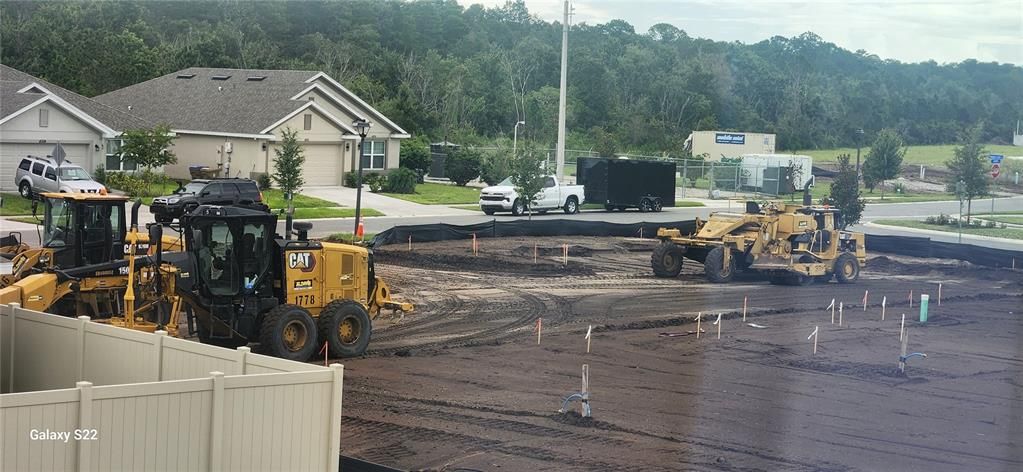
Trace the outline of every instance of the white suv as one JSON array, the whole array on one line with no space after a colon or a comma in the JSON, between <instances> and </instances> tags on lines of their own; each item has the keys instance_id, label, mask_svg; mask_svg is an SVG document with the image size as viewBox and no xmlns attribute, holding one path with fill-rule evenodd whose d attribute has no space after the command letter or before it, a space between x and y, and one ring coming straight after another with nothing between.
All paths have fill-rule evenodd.
<instances>
[{"instance_id":1,"label":"white suv","mask_svg":"<svg viewBox=\"0 0 1023 472\"><path fill-rule=\"evenodd\" d=\"M33 194L49 192L86 193L106 194L107 190L103 185L94 181L86 170L65 160L59 167L59 182L57 171L58 167L53 159L32 156L28 156L19 163L15 178L21 196L25 198L32 198Z\"/></svg>"}]
</instances>

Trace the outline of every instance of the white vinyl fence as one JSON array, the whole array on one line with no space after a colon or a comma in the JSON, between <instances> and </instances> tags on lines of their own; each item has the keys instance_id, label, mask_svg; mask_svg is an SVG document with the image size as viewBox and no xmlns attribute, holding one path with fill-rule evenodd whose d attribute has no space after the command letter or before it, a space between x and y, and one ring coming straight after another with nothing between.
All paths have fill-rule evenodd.
<instances>
[{"instance_id":1,"label":"white vinyl fence","mask_svg":"<svg viewBox=\"0 0 1023 472\"><path fill-rule=\"evenodd\" d=\"M278 470L338 471L343 367L336 363L327 368L250 353L248 347L231 350L156 334L139 332L92 322L85 317L74 319L22 309L15 306L0 306L0 470L57 470L82 471L143 470L249 471Z\"/></svg>"}]
</instances>

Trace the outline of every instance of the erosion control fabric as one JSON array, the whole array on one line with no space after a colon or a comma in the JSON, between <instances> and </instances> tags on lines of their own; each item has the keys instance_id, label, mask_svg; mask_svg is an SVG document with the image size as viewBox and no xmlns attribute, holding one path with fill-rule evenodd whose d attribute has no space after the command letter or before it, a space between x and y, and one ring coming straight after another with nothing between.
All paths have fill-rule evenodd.
<instances>
[{"instance_id":1,"label":"erosion control fabric","mask_svg":"<svg viewBox=\"0 0 1023 472\"><path fill-rule=\"evenodd\" d=\"M539 220L493 221L469 225L429 224L423 225L396 226L380 233L372 240L372 247L409 242L410 235L413 242L429 242L462 239L493 237L533 236L599 236L634 237L653 238L659 228L676 228L687 234L695 231L695 220L669 222L620 224L599 221L555 220ZM932 241L928 238L884 235L866 235L867 251L873 251L925 258L952 259L967 261L974 264L991 267L1009 267L1014 257L1017 265L1023 264L1023 251L1015 251L996 249L967 244L958 244Z\"/></svg>"}]
</instances>

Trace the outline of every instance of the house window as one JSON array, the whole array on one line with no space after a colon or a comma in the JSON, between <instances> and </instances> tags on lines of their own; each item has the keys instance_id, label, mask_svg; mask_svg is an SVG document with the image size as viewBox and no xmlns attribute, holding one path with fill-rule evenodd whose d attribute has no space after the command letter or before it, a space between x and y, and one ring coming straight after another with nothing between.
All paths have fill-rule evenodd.
<instances>
[{"instance_id":1,"label":"house window","mask_svg":"<svg viewBox=\"0 0 1023 472\"><path fill-rule=\"evenodd\" d=\"M121 150L122 140L107 140L106 145L106 170L111 171L133 171L137 169L137 165L134 161L128 160L122 160L119 155Z\"/></svg>"},{"instance_id":2,"label":"house window","mask_svg":"<svg viewBox=\"0 0 1023 472\"><path fill-rule=\"evenodd\" d=\"M304 117L304 130L311 130L312 122L312 115L310 114L305 114Z\"/></svg>"},{"instance_id":3,"label":"house window","mask_svg":"<svg viewBox=\"0 0 1023 472\"><path fill-rule=\"evenodd\" d=\"M369 169L384 170L386 162L385 155L385 141L365 141L364 146L362 160L362 167L365 169Z\"/></svg>"},{"instance_id":4,"label":"house window","mask_svg":"<svg viewBox=\"0 0 1023 472\"><path fill-rule=\"evenodd\" d=\"M44 127L42 128L48 127L48 109L39 109L39 127Z\"/></svg>"}]
</instances>

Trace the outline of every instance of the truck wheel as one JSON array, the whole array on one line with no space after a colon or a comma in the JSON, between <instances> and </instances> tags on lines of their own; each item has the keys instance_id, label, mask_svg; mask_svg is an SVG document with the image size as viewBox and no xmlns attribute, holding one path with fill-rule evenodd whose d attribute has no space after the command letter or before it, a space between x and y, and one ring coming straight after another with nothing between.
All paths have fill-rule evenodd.
<instances>
[{"instance_id":1,"label":"truck wheel","mask_svg":"<svg viewBox=\"0 0 1023 472\"><path fill-rule=\"evenodd\" d=\"M846 252L840 254L836 259L834 267L835 278L839 283L846 284L851 283L858 279L860 271L860 266L856 257L851 253Z\"/></svg>"},{"instance_id":2,"label":"truck wheel","mask_svg":"<svg viewBox=\"0 0 1023 472\"><path fill-rule=\"evenodd\" d=\"M680 247L673 243L665 242L658 245L654 250L651 256L651 266L655 276L659 277L668 278L677 277L682 269L683 261L683 253Z\"/></svg>"},{"instance_id":3,"label":"truck wheel","mask_svg":"<svg viewBox=\"0 0 1023 472\"><path fill-rule=\"evenodd\" d=\"M23 198L30 199L32 198L32 191L30 183L27 181L23 181L19 186L19 193Z\"/></svg>"},{"instance_id":4,"label":"truck wheel","mask_svg":"<svg viewBox=\"0 0 1023 472\"><path fill-rule=\"evenodd\" d=\"M711 282L718 283L726 283L732 280L735 272L735 261L734 256L729 258L729 264L724 265L724 253L725 249L721 247L715 247L709 251L704 262L705 274Z\"/></svg>"},{"instance_id":5,"label":"truck wheel","mask_svg":"<svg viewBox=\"0 0 1023 472\"><path fill-rule=\"evenodd\" d=\"M653 206L653 211L656 212L661 212L663 208L663 206L661 201L658 197L658 199L654 199Z\"/></svg>"},{"instance_id":6,"label":"truck wheel","mask_svg":"<svg viewBox=\"0 0 1023 472\"><path fill-rule=\"evenodd\" d=\"M318 321L319 331L321 339L327 342L332 357L352 357L364 355L370 341L372 326L368 313L362 305L352 300L333 300L321 311Z\"/></svg>"},{"instance_id":7,"label":"truck wheel","mask_svg":"<svg viewBox=\"0 0 1023 472\"><path fill-rule=\"evenodd\" d=\"M513 204L511 212L513 216L520 216L526 212L525 203L520 199L516 199Z\"/></svg>"},{"instance_id":8,"label":"truck wheel","mask_svg":"<svg viewBox=\"0 0 1023 472\"><path fill-rule=\"evenodd\" d=\"M316 329L316 324L308 311L300 306L289 304L277 306L264 315L260 333L260 341L263 347L271 356L302 362L308 360L315 352L319 346L319 342Z\"/></svg>"},{"instance_id":9,"label":"truck wheel","mask_svg":"<svg viewBox=\"0 0 1023 472\"><path fill-rule=\"evenodd\" d=\"M643 198L640 202L638 208L641 213L652 211L652 205L649 199L647 198Z\"/></svg>"},{"instance_id":10,"label":"truck wheel","mask_svg":"<svg viewBox=\"0 0 1023 472\"><path fill-rule=\"evenodd\" d=\"M563 207L564 214L575 214L579 212L579 208L577 198L573 196L567 199Z\"/></svg>"}]
</instances>

